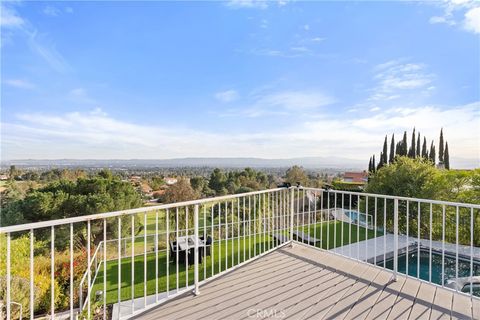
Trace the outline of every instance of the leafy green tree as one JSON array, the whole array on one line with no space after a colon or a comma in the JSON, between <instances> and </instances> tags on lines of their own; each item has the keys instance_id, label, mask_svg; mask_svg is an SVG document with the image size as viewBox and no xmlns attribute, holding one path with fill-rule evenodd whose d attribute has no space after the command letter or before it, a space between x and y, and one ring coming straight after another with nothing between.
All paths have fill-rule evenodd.
<instances>
[{"instance_id":1,"label":"leafy green tree","mask_svg":"<svg viewBox=\"0 0 480 320\"><path fill-rule=\"evenodd\" d=\"M285 181L294 185L299 182L302 186L306 186L308 184L308 180L309 180L303 168L295 165L287 170L286 174Z\"/></svg>"},{"instance_id":2,"label":"leafy green tree","mask_svg":"<svg viewBox=\"0 0 480 320\"><path fill-rule=\"evenodd\" d=\"M180 178L174 185L170 186L160 200L165 203L172 203L192 200L197 199L199 195L195 191L190 184L190 181L186 178Z\"/></svg>"},{"instance_id":3,"label":"leafy green tree","mask_svg":"<svg viewBox=\"0 0 480 320\"><path fill-rule=\"evenodd\" d=\"M207 182L204 177L200 176L195 176L197 177L190 178L190 183L192 188L198 193L202 193L202 192L207 184Z\"/></svg>"},{"instance_id":4,"label":"leafy green tree","mask_svg":"<svg viewBox=\"0 0 480 320\"><path fill-rule=\"evenodd\" d=\"M217 168L211 173L208 186L211 189L218 195L222 195L226 194L226 183L227 179L224 172L218 168Z\"/></svg>"}]
</instances>

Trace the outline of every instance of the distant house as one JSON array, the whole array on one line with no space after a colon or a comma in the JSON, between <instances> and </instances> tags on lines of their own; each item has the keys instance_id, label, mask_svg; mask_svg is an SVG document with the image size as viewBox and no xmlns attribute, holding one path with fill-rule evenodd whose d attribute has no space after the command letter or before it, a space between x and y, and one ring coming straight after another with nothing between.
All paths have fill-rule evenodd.
<instances>
[{"instance_id":1,"label":"distant house","mask_svg":"<svg viewBox=\"0 0 480 320\"><path fill-rule=\"evenodd\" d=\"M345 172L343 176L343 182L363 183L366 183L368 180L368 173L365 171L361 171L363 172Z\"/></svg>"},{"instance_id":2,"label":"distant house","mask_svg":"<svg viewBox=\"0 0 480 320\"><path fill-rule=\"evenodd\" d=\"M3 175L0 175L0 180L4 181L2 180L8 180L9 176L5 174L1 174Z\"/></svg>"},{"instance_id":3,"label":"distant house","mask_svg":"<svg viewBox=\"0 0 480 320\"><path fill-rule=\"evenodd\" d=\"M176 178L170 178L172 177L168 178L168 177L164 179L166 184L168 185L172 185L176 183L177 183L178 179Z\"/></svg>"}]
</instances>

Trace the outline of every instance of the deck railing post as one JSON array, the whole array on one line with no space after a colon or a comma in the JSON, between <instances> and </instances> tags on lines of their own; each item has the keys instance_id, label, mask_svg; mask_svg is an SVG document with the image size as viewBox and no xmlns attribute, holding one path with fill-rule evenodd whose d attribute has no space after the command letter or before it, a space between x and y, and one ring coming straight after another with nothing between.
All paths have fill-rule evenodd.
<instances>
[{"instance_id":1,"label":"deck railing post","mask_svg":"<svg viewBox=\"0 0 480 320\"><path fill-rule=\"evenodd\" d=\"M195 240L194 253L194 292L195 296L200 294L199 287L199 254L199 216L198 218L199 210L199 206L198 204L194 206L194 236Z\"/></svg>"},{"instance_id":2,"label":"deck railing post","mask_svg":"<svg viewBox=\"0 0 480 320\"><path fill-rule=\"evenodd\" d=\"M290 246L293 247L293 239L294 221L294 189L292 186L290 189L291 196L290 207Z\"/></svg>"},{"instance_id":3,"label":"deck railing post","mask_svg":"<svg viewBox=\"0 0 480 320\"><path fill-rule=\"evenodd\" d=\"M394 200L394 248L393 252L394 256L393 255L394 273L394 281L397 281L398 263L398 206L399 208L398 200L396 197Z\"/></svg>"}]
</instances>

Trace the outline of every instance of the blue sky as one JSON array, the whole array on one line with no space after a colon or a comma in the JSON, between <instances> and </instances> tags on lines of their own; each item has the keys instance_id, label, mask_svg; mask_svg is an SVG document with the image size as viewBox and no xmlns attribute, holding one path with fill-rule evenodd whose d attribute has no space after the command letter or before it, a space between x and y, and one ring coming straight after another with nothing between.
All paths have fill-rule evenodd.
<instances>
[{"instance_id":1,"label":"blue sky","mask_svg":"<svg viewBox=\"0 0 480 320\"><path fill-rule=\"evenodd\" d=\"M1 23L2 159L109 158L160 158L213 156L283 158L307 156L332 156L367 160L372 153L380 151L385 134L400 134L415 127L430 140L438 140L438 132L443 126L454 166L479 166L480 134L480 37L480 4L458 0L432 3L378 2L269 2L247 1L211 2L3 2Z\"/></svg>"}]
</instances>

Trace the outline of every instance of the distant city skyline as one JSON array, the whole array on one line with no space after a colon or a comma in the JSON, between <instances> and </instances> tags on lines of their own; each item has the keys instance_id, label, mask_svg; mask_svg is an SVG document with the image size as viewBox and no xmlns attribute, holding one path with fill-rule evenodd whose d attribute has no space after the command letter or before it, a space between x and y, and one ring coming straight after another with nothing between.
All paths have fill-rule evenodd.
<instances>
[{"instance_id":1,"label":"distant city skyline","mask_svg":"<svg viewBox=\"0 0 480 320\"><path fill-rule=\"evenodd\" d=\"M317 2L273 1L178 2L1 2L1 127L2 160L21 159L165 159L191 157L249 157L275 159L306 157L334 157L367 161L371 155L380 152L385 135L401 138L404 130L410 135L413 127L437 145L441 127L449 146L452 167L480 167L480 2L455 0L439 2Z\"/></svg>"}]
</instances>

